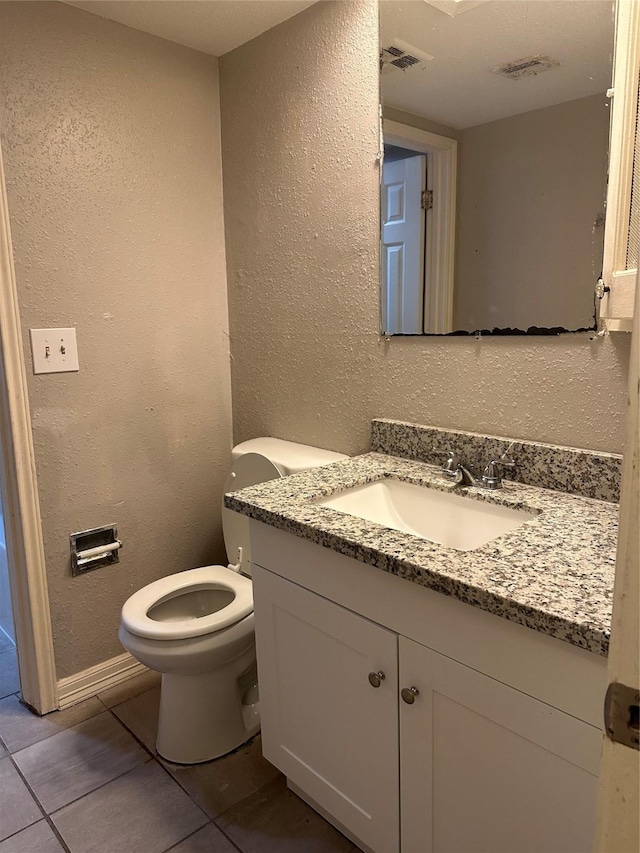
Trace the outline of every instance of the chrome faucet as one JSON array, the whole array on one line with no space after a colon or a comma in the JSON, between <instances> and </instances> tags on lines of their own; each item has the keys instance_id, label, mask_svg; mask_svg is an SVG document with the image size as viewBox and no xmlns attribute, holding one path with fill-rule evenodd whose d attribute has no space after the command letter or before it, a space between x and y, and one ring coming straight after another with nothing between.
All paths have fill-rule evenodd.
<instances>
[{"instance_id":1,"label":"chrome faucet","mask_svg":"<svg viewBox=\"0 0 640 853\"><path fill-rule=\"evenodd\" d=\"M471 466L463 464L453 450L440 451L433 447L435 453L447 455L447 459L441 469L444 476L453 481L455 485L473 486L490 490L502 489L502 478L497 470L497 466L510 467L515 467L514 461L507 457L507 451L498 459L491 459L485 467L480 478Z\"/></svg>"}]
</instances>

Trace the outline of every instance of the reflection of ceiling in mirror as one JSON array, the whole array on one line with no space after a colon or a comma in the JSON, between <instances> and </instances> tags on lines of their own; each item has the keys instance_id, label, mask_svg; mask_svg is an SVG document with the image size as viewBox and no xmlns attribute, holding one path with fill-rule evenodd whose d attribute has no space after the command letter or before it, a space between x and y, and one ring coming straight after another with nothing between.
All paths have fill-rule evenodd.
<instances>
[{"instance_id":1,"label":"reflection of ceiling in mirror","mask_svg":"<svg viewBox=\"0 0 640 853\"><path fill-rule=\"evenodd\" d=\"M383 48L399 40L434 59L405 70L394 70L381 76L382 104L412 113L450 127L460 129L603 92L611 86L611 56L613 48L613 6L611 0L488 0L482 3L469 3L463 14L452 15L427 0L383 0L380 4L380 43ZM491 72L499 66L537 56L549 57L560 63L546 72L513 80Z\"/></svg>"}]
</instances>

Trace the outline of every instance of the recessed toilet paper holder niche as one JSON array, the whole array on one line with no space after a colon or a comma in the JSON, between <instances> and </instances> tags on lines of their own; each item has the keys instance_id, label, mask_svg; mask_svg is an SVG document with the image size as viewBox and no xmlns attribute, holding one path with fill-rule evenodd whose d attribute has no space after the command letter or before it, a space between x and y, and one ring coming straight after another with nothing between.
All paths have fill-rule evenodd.
<instances>
[{"instance_id":1,"label":"recessed toilet paper holder niche","mask_svg":"<svg viewBox=\"0 0 640 853\"><path fill-rule=\"evenodd\" d=\"M100 567L119 563L119 550L122 546L122 542L118 538L117 525L113 524L70 534L70 542L72 575L76 576Z\"/></svg>"}]
</instances>

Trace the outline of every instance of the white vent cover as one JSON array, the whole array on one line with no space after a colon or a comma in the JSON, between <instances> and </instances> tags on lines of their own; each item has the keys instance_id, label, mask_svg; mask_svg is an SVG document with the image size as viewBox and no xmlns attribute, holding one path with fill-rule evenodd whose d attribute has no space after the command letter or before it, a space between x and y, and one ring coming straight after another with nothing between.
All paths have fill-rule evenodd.
<instances>
[{"instance_id":1,"label":"white vent cover","mask_svg":"<svg viewBox=\"0 0 640 853\"><path fill-rule=\"evenodd\" d=\"M534 76L559 66L560 62L548 56L536 55L512 61L492 69L492 72L506 77L515 80L530 76Z\"/></svg>"},{"instance_id":2,"label":"white vent cover","mask_svg":"<svg viewBox=\"0 0 640 853\"><path fill-rule=\"evenodd\" d=\"M380 57L380 70L382 74L389 73L395 70L400 70L405 71L411 68L419 67L424 68L427 62L431 61L434 57L399 39L394 39L392 44L381 48Z\"/></svg>"},{"instance_id":3,"label":"white vent cover","mask_svg":"<svg viewBox=\"0 0 640 853\"><path fill-rule=\"evenodd\" d=\"M424 0L430 5L452 17L454 17L461 13L471 9L488 1L486 0Z\"/></svg>"}]
</instances>

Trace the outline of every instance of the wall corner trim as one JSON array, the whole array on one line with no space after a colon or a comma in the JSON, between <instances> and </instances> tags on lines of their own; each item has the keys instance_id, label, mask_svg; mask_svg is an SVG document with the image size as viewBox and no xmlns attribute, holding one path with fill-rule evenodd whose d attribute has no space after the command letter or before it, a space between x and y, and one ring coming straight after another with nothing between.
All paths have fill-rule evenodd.
<instances>
[{"instance_id":1,"label":"wall corner trim","mask_svg":"<svg viewBox=\"0 0 640 853\"><path fill-rule=\"evenodd\" d=\"M41 714L57 709L56 672L36 469L17 288L13 263L13 252L1 146L0 149L0 491L3 506L13 615L16 633L22 699Z\"/></svg>"},{"instance_id":2,"label":"wall corner trim","mask_svg":"<svg viewBox=\"0 0 640 853\"><path fill-rule=\"evenodd\" d=\"M125 653L62 679L57 682L59 706L61 710L93 696L105 690L116 686L132 677L148 671L146 667L140 663L129 653Z\"/></svg>"}]
</instances>

